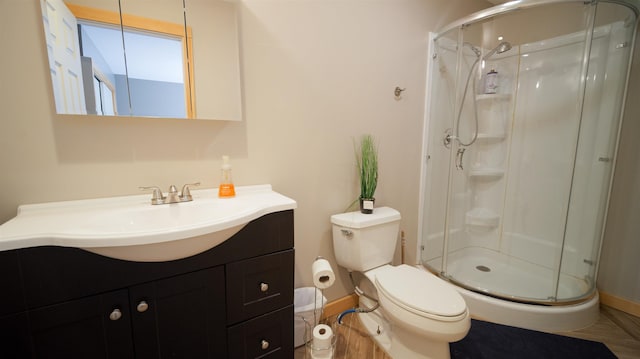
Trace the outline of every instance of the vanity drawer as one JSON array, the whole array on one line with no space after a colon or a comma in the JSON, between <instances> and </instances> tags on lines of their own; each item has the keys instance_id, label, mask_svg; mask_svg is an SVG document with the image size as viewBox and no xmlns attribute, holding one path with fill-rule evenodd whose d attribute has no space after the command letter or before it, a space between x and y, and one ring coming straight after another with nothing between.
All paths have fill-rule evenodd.
<instances>
[{"instance_id":1,"label":"vanity drawer","mask_svg":"<svg viewBox=\"0 0 640 359\"><path fill-rule=\"evenodd\" d=\"M293 321L294 313L294 307L291 305L279 310L263 315L228 328L228 348L229 358L293 358L293 347L294 325Z\"/></svg>"},{"instance_id":2,"label":"vanity drawer","mask_svg":"<svg viewBox=\"0 0 640 359\"><path fill-rule=\"evenodd\" d=\"M227 313L227 323L232 324L293 304L294 258L294 249L235 262L226 265Z\"/></svg>"}]
</instances>

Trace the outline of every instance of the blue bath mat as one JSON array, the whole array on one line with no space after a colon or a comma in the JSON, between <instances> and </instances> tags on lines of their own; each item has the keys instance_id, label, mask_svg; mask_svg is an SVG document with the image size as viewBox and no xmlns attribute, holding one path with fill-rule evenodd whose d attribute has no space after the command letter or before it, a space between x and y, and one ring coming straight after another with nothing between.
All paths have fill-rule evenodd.
<instances>
[{"instance_id":1,"label":"blue bath mat","mask_svg":"<svg viewBox=\"0 0 640 359\"><path fill-rule=\"evenodd\" d=\"M450 344L451 359L575 359L613 359L617 358L603 343L530 330L497 324L476 320L472 320L471 328L467 336L461 340Z\"/></svg>"}]
</instances>

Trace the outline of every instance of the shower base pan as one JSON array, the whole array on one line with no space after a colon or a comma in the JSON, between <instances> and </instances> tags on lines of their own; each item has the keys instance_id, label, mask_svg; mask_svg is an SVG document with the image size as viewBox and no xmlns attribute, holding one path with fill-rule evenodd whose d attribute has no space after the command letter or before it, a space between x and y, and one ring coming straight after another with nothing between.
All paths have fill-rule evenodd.
<instances>
[{"instance_id":1,"label":"shower base pan","mask_svg":"<svg viewBox=\"0 0 640 359\"><path fill-rule=\"evenodd\" d=\"M447 266L450 282L463 296L474 318L528 329L552 332L582 329L595 323L599 316L599 298L597 293L583 300L561 304L552 300L543 293L553 293L552 279L554 274L546 268L493 251L476 247L470 247L450 253ZM588 291L588 285L584 280L562 274L559 289L560 298L576 298ZM440 258L427 262L433 268L441 268Z\"/></svg>"},{"instance_id":2,"label":"shower base pan","mask_svg":"<svg viewBox=\"0 0 640 359\"><path fill-rule=\"evenodd\" d=\"M561 272L559 282L556 273L549 268L499 252L480 247L467 247L449 253L446 272L448 278L465 288L497 297L515 301L542 304L562 304L562 302L580 302L586 293L590 293L590 285L585 279L562 273ZM434 268L441 268L439 261L436 262L431 261L427 263ZM554 284L558 281L557 291L558 302L555 297L556 289Z\"/></svg>"},{"instance_id":3,"label":"shower base pan","mask_svg":"<svg viewBox=\"0 0 640 359\"><path fill-rule=\"evenodd\" d=\"M561 332L579 330L595 324L599 317L599 297L597 293L586 301L578 304L558 306L550 306L521 303L495 298L455 286L456 290L462 295L468 306L473 318L516 327L548 332Z\"/></svg>"}]
</instances>

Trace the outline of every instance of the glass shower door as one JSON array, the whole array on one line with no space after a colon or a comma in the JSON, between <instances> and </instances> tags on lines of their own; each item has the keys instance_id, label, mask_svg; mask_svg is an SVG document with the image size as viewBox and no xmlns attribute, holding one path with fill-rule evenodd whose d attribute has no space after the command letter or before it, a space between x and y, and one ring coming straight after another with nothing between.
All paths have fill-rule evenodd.
<instances>
[{"instance_id":1,"label":"glass shower door","mask_svg":"<svg viewBox=\"0 0 640 359\"><path fill-rule=\"evenodd\" d=\"M598 3L589 54L589 64L585 82L584 104L576 149L570 199L566 222L560 271L558 278L557 300L562 301L579 300L594 289L601 241L608 202L608 196L615 156L626 82L626 72L620 70L628 67L634 35L636 15L631 9L612 3Z\"/></svg>"},{"instance_id":2,"label":"glass shower door","mask_svg":"<svg viewBox=\"0 0 640 359\"><path fill-rule=\"evenodd\" d=\"M443 273L444 269L443 265L446 239L449 235L447 228L447 206L449 195L449 175L451 159L451 146L444 143L446 137L451 136L456 105L456 85L458 73L458 28L441 35L432 42L432 67L430 72L432 77L429 111L430 121L427 125L427 151L425 181L426 185L425 192L423 217L421 221L423 228L422 235L421 260L424 265L434 272Z\"/></svg>"},{"instance_id":3,"label":"glass shower door","mask_svg":"<svg viewBox=\"0 0 640 359\"><path fill-rule=\"evenodd\" d=\"M438 35L434 42L434 60L431 72L425 197L422 224L422 263L431 270L465 288L512 300L545 304L574 303L590 297L594 292L599 253L610 187L629 63L637 20L634 11L615 3L593 2L570 2L549 4L506 13L465 24Z\"/></svg>"},{"instance_id":4,"label":"glass shower door","mask_svg":"<svg viewBox=\"0 0 640 359\"><path fill-rule=\"evenodd\" d=\"M518 49L504 38L496 36L499 20L490 19L484 22L472 24L463 28L458 39L460 56L459 65L460 71L457 83L457 108L454 115L451 146L452 155L449 205L447 209L448 226L448 241L446 245L445 276L460 285L481 292L510 296L509 290L503 290L506 271L514 274L513 270L506 268L511 260L506 260L501 250L502 237L501 232L509 146L509 137L514 100L518 58Z\"/></svg>"},{"instance_id":5,"label":"glass shower door","mask_svg":"<svg viewBox=\"0 0 640 359\"><path fill-rule=\"evenodd\" d=\"M583 60L589 48L594 6L580 3L548 5L543 16L550 25L542 31L539 22L529 21L537 9L507 14L464 27L461 43L474 45L482 54L474 75L480 85L468 84L474 95L465 99L459 127L460 139L457 153L464 153L458 170L454 171L451 190L454 198L449 213L457 227L459 235L453 236L449 247L446 272L449 278L463 286L500 297L529 302L549 303L556 302L568 211L571 195L573 170L580 125L584 79L587 63ZM489 75L498 72L497 89L484 87ZM476 140L467 146L468 140L477 128Z\"/></svg>"}]
</instances>

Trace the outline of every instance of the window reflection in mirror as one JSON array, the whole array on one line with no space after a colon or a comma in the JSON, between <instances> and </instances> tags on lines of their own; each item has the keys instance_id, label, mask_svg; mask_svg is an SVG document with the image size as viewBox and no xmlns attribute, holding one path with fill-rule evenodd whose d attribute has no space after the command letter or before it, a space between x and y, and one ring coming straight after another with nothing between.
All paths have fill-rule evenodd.
<instances>
[{"instance_id":1,"label":"window reflection in mirror","mask_svg":"<svg viewBox=\"0 0 640 359\"><path fill-rule=\"evenodd\" d=\"M56 112L62 114L90 114L103 115L172 117L242 121L242 99L236 2L220 0L40 0L52 80ZM174 46L180 43L181 51L172 56L163 50L161 55L153 55L148 43L161 41L160 39L172 41ZM107 40L91 33L109 29L120 35L118 40ZM146 38L141 48L134 44L140 35L155 35L153 39ZM158 110L170 103L178 103L171 112ZM153 69L162 76L154 77L143 73ZM140 93L146 96L147 102L137 102ZM150 56L136 60L137 53ZM182 83L183 91L176 90L176 84ZM165 85L165 90L157 90L159 84ZM167 65L170 57L175 65ZM136 69L135 63L144 64ZM107 43L111 44L108 48L102 49ZM194 66L195 62L199 64L197 71ZM125 25L121 28L121 16ZM120 29L126 29L124 37Z\"/></svg>"},{"instance_id":2,"label":"window reflection in mirror","mask_svg":"<svg viewBox=\"0 0 640 359\"><path fill-rule=\"evenodd\" d=\"M81 62L87 63L87 71L83 70L83 78L90 78L111 90L115 98L112 102L111 114L115 113L124 115L187 118L187 99L185 92L184 69L181 38L154 32L143 32L124 27L124 42L126 65L117 54L123 46L123 34L120 28L93 24L79 20ZM87 100L87 114L101 114L100 110L106 108L108 97L97 91L95 104ZM85 89L87 99L94 97Z\"/></svg>"},{"instance_id":3,"label":"window reflection in mirror","mask_svg":"<svg viewBox=\"0 0 640 359\"><path fill-rule=\"evenodd\" d=\"M123 115L182 118L194 118L188 74L193 73L193 66L189 67L187 54L188 48L185 33L188 29L183 23L174 23L130 15L108 9L82 6L57 0L41 0L42 12L57 114L72 114ZM166 8L169 13L181 14L182 7ZM175 4L181 4L176 0L171 0Z\"/></svg>"},{"instance_id":4,"label":"window reflection in mirror","mask_svg":"<svg viewBox=\"0 0 640 359\"><path fill-rule=\"evenodd\" d=\"M118 115L117 100L117 95L122 92L126 93L126 88L116 89L117 77L126 75L122 47L122 38L120 28L113 26L100 26L89 23L78 21L78 25L81 60L86 109L87 114L110 115Z\"/></svg>"},{"instance_id":5,"label":"window reflection in mirror","mask_svg":"<svg viewBox=\"0 0 640 359\"><path fill-rule=\"evenodd\" d=\"M124 43L130 106L130 115L135 116L169 117L178 118L195 118L195 111L192 88L194 71L191 43L191 28L185 24L184 4L182 0L127 0L120 2L124 35Z\"/></svg>"}]
</instances>

